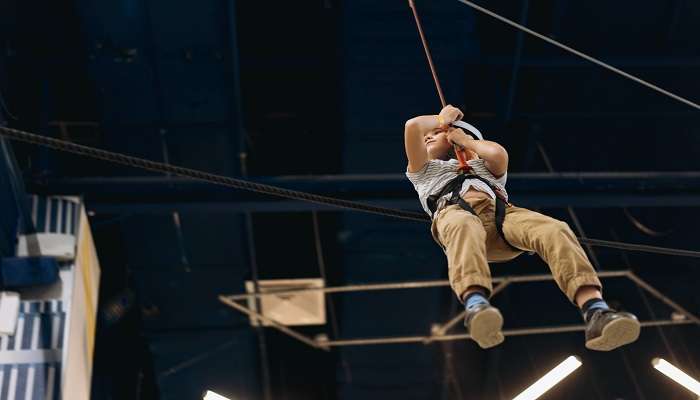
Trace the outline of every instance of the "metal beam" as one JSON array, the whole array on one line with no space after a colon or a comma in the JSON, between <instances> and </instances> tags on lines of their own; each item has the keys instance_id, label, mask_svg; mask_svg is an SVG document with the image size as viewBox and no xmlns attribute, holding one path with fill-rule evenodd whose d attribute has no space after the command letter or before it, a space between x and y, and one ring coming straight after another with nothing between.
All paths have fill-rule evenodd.
<instances>
[{"instance_id":1,"label":"metal beam","mask_svg":"<svg viewBox=\"0 0 700 400\"><path fill-rule=\"evenodd\" d=\"M83 194L89 210L98 213L165 213L175 211L204 209L237 212L280 212L337 210L332 207L295 201L289 201L177 178L156 177L70 178L33 182L30 187L33 192L59 194ZM587 208L631 206L640 207L696 207L700 202L700 171L682 172L630 172L548 173L514 173L509 175L509 191L516 204L526 207L562 207L571 206ZM295 190L354 200L394 208L418 210L419 205L413 188L403 174L368 174L357 175L284 176L250 178L253 181Z\"/></svg>"},{"instance_id":2,"label":"metal beam","mask_svg":"<svg viewBox=\"0 0 700 400\"><path fill-rule=\"evenodd\" d=\"M156 203L134 202L97 203L86 199L88 212L92 215L99 214L169 214L174 211L189 212L206 210L213 212L229 212L234 213L245 212L278 213L276 212L340 211L335 207L309 203L289 201L214 202L160 202ZM638 196L591 196L579 197L572 194L568 196L519 196L516 205L528 208L561 208L570 206L580 208L642 207L698 207L700 203L700 195L673 195L648 197ZM378 200L374 198L361 198L353 200L382 207L419 211L417 199Z\"/></svg>"},{"instance_id":3,"label":"metal beam","mask_svg":"<svg viewBox=\"0 0 700 400\"><path fill-rule=\"evenodd\" d=\"M436 341L446 341L466 339L470 338L470 334L445 334L446 329L433 329L430 335L426 336L422 335L328 340L324 338L313 339L262 315L256 311L249 309L237 302L253 297L258 297L268 295L286 295L304 292L319 291L327 294L332 293L421 288L445 286L450 284L446 281L420 281L414 282L351 285L340 287L318 288L310 288L291 290L270 291L263 293L250 293L235 295L220 295L219 300L254 319L262 320L284 333L314 348L328 350L332 347L389 344L422 343L426 345ZM642 280L632 272L628 270L619 271L603 271L597 274L600 278L619 277L625 277L630 279L640 287L659 299L684 316L684 319L642 321L640 326L645 327L696 324L700 326L700 319L671 300L661 292ZM506 330L502 331L505 336L516 336L573 332L585 330L585 325L559 325L557 326L534 327ZM501 288L514 283L532 282L554 280L550 273L540 275L506 276L493 278L493 283L502 283ZM458 319L454 318L447 325Z\"/></svg>"},{"instance_id":4,"label":"metal beam","mask_svg":"<svg viewBox=\"0 0 700 400\"><path fill-rule=\"evenodd\" d=\"M270 290L263 293L249 293L226 296L222 296L228 299L236 301L269 295L285 296L290 295L309 292L322 292L327 294L355 292L415 289L424 288L446 287L450 285L448 280L429 280L427 281L399 282L372 284L359 284L334 287L324 287L308 288L288 290ZM505 288L505 284L533 282L548 281L555 280L551 274L538 274L534 275L508 276L495 277L491 278L493 283L501 283ZM628 271L624 270L620 271L611 270L613 271L602 271L598 273L598 277L607 278L624 277L628 276ZM494 295L502 290L494 290Z\"/></svg>"},{"instance_id":5,"label":"metal beam","mask_svg":"<svg viewBox=\"0 0 700 400\"><path fill-rule=\"evenodd\" d=\"M426 344L436 340L437 342L469 339L470 335L465 333L440 336L436 337L432 336L413 336L370 338L351 339L341 340L332 340L320 342L325 346L332 347L370 345L393 344L421 343ZM558 326L553 326L502 330L503 336L520 336L542 334L567 333L581 331L585 330L585 325L562 325ZM640 325L644 328L659 326L684 325L693 324L693 321L683 320L655 320L653 321L642 321Z\"/></svg>"},{"instance_id":6,"label":"metal beam","mask_svg":"<svg viewBox=\"0 0 700 400\"><path fill-rule=\"evenodd\" d=\"M239 304L235 301L223 296L219 296L219 300L225 304L245 314L254 319L262 321L268 324L286 334L314 348L323 348L316 341L285 326L261 314L251 310L246 307Z\"/></svg>"},{"instance_id":7,"label":"metal beam","mask_svg":"<svg viewBox=\"0 0 700 400\"><path fill-rule=\"evenodd\" d=\"M676 303L632 272L630 271L628 274L628 278L632 280L636 284L640 287L645 290L658 299L688 319L699 325L700 325L700 318L699 318Z\"/></svg>"},{"instance_id":8,"label":"metal beam","mask_svg":"<svg viewBox=\"0 0 700 400\"><path fill-rule=\"evenodd\" d=\"M227 1L227 15L231 73L230 78L231 88L229 92L232 105L230 118L231 134L238 136L237 154L240 162L240 175L244 177L248 175L246 133L242 108L243 97L241 92L239 43L237 31L238 25L237 0ZM272 387L266 334L264 329L259 323L255 329L257 335L263 400L272 400ZM257 257L257 249L253 226L252 212L245 212L243 224L245 231L244 237L248 250L248 258L253 286L255 294L260 292L259 279L260 275ZM254 303L257 309L261 308L260 299L255 299Z\"/></svg>"}]
</instances>

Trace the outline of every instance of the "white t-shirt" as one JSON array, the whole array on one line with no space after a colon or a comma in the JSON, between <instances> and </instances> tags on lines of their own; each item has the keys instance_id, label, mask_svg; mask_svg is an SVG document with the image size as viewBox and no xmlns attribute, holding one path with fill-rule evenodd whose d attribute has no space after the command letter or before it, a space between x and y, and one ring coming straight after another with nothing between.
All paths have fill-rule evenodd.
<instances>
[{"instance_id":1,"label":"white t-shirt","mask_svg":"<svg viewBox=\"0 0 700 400\"><path fill-rule=\"evenodd\" d=\"M438 194L449 182L460 174L459 169L459 161L455 159L451 159L447 161L436 159L428 161L421 171L413 172L406 172L406 176L410 180L418 194L421 205L427 214L431 215L427 202L428 197L434 194ZM486 167L483 159L474 159L467 162L471 169L470 173L482 177L491 183L501 195L500 197L508 202L508 195L505 189L505 185L507 180L507 172L499 178L496 178ZM488 194L495 200L496 195L490 186L477 179L466 179L463 184L460 193L461 197L471 188L475 189ZM451 192L438 199L436 213L445 206L447 201L451 196Z\"/></svg>"}]
</instances>

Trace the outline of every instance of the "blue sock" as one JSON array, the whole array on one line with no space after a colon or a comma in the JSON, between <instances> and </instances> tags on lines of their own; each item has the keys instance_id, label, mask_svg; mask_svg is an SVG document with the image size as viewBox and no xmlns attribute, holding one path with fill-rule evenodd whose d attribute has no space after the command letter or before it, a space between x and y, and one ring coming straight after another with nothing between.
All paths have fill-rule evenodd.
<instances>
[{"instance_id":1,"label":"blue sock","mask_svg":"<svg viewBox=\"0 0 700 400\"><path fill-rule=\"evenodd\" d=\"M583 313L586 323L596 310L608 310L610 309L607 303L602 299L596 298L587 301L581 308Z\"/></svg>"},{"instance_id":2,"label":"blue sock","mask_svg":"<svg viewBox=\"0 0 700 400\"><path fill-rule=\"evenodd\" d=\"M469 294L465 300L465 307L467 311L479 305L485 304L489 304L489 303L485 296L480 292L474 292Z\"/></svg>"}]
</instances>

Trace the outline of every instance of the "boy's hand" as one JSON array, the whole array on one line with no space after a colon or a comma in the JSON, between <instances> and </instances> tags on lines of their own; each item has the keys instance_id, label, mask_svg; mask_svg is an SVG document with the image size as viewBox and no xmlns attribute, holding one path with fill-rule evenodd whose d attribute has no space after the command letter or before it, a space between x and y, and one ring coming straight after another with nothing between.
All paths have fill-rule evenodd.
<instances>
[{"instance_id":1,"label":"boy's hand","mask_svg":"<svg viewBox=\"0 0 700 400\"><path fill-rule=\"evenodd\" d=\"M450 105L446 105L441 111L438 117L439 120L442 125L441 128L447 128L452 122L463 119L463 115L462 111L457 108Z\"/></svg>"},{"instance_id":2,"label":"boy's hand","mask_svg":"<svg viewBox=\"0 0 700 400\"><path fill-rule=\"evenodd\" d=\"M464 142L467 140L474 140L472 137L464 133L461 129L457 128L451 128L447 131L446 138L450 144L459 146L460 147L464 147Z\"/></svg>"}]
</instances>

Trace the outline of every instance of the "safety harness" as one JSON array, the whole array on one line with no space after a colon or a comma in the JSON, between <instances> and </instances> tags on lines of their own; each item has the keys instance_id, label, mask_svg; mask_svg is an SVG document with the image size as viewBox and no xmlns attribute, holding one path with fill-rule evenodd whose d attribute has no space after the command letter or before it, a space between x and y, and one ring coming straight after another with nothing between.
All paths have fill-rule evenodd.
<instances>
[{"instance_id":1,"label":"safety harness","mask_svg":"<svg viewBox=\"0 0 700 400\"><path fill-rule=\"evenodd\" d=\"M504 234L503 229L503 225L505 218L507 204L502 195L488 180L480 176L474 174L462 173L453 179L444 186L439 193L432 195L427 198L427 203L428 207L431 212L431 217L433 217L437 209L438 200L451 192L451 196L447 201L448 205L457 204L465 211L477 216L475 210L462 198L460 194L463 182L467 179L476 179L481 181L488 185L493 191L496 196L495 205L495 220L497 232L506 244L515 251L523 251L509 243Z\"/></svg>"}]
</instances>

